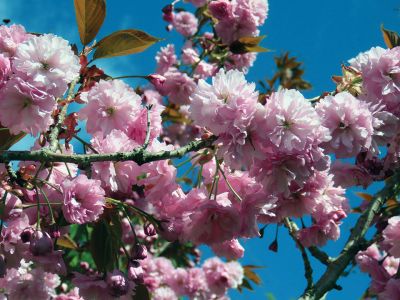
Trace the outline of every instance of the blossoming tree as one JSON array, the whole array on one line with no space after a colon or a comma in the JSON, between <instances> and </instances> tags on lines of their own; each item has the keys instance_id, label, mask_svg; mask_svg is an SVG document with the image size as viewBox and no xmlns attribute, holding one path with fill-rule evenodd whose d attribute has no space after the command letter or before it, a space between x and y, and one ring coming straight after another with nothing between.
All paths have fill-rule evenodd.
<instances>
[{"instance_id":1,"label":"blossoming tree","mask_svg":"<svg viewBox=\"0 0 400 300\"><path fill-rule=\"evenodd\" d=\"M336 90L307 100L299 91L310 86L301 77L300 63L286 55L276 59L278 70L273 78L258 88L244 77L262 49L259 28L268 16L267 0L189 0L182 4L177 0L162 9L169 30L177 30L186 39L180 50L173 43L161 48L156 56L157 68L151 75L114 78L94 64L96 60L137 53L156 43L158 39L140 30L120 30L93 42L105 18L106 0L74 0L76 17L82 45L73 45L53 34L32 34L20 25L0 25L0 219L0 284L2 296L8 299L87 299L226 299L229 289L251 289L251 282L260 283L254 266L241 266L237 260L245 254L239 240L259 237L269 224L285 227L295 242L303 260L307 285L300 299L320 299L333 289L341 289L336 282L354 261L372 278L364 298L400 299L400 214L397 196L400 192L399 158L400 154L400 42L397 33L381 28L388 49L377 47L360 54L342 66L343 76L335 76ZM327 241L339 239L341 222L351 212L359 212L359 217L342 251L334 258L320 249ZM365 195L361 207L350 207L344 189L354 186L366 187L377 181L386 181L383 189L375 195ZM34 136L36 141L32 149L17 152L9 148L27 134ZM327 268L319 279L313 276L310 259L318 261ZM121 79L140 76L149 82L144 86L130 87ZM216 255L200 263L199 245L208 245ZM83 144L84 153L77 153L70 143L73 139ZM81 106L77 113L68 110L71 103ZM177 177L178 168L186 169L186 175ZM343 162L342 158L356 158L354 163ZM81 136L81 130L91 135L87 140ZM186 176L192 170L196 176Z\"/></svg>"}]
</instances>

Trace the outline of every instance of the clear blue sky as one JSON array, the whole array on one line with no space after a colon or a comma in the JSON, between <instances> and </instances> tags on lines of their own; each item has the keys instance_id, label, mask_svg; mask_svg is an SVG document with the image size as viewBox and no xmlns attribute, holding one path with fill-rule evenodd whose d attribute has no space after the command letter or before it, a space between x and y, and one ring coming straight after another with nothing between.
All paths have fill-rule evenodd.
<instances>
[{"instance_id":1,"label":"clear blue sky","mask_svg":"<svg viewBox=\"0 0 400 300\"><path fill-rule=\"evenodd\" d=\"M270 8L269 17L260 32L267 36L262 45L275 51L259 55L256 64L247 77L249 81L256 81L270 76L273 72L273 56L288 51L297 56L305 65L305 78L313 84L313 90L307 92L306 96L315 96L324 91L332 90L334 86L330 79L332 75L340 74L340 64L359 53L377 45L384 46L379 27L383 23L387 28L400 31L400 2L392 0L347 0L325 1L311 0L305 1L285 0L270 0ZM153 72L155 67L154 56L160 46L170 42L182 42L178 34L165 32L165 24L162 20L160 10L169 1L155 0L142 1L122 0L108 0L107 5L107 16L99 37L120 29L136 28L144 30L153 35L167 40L152 47L144 53L110 60L103 60L99 65L112 75L147 74ZM245 292L241 295L235 292L231 294L233 299L267 299L266 294L270 292L278 299L295 299L303 290L305 286L304 272L300 254L282 227L279 236L279 253L268 252L268 245L273 239L275 227L271 226L265 233L264 239L255 239L244 242L246 253L242 263L259 265L266 267L258 271L264 283L253 292ZM55 1L51 0L18 0L8 1L2 0L0 4L0 18L10 18L13 22L23 24L30 32L52 32L73 42L79 43L72 0ZM326 299L358 299L367 287L370 280L356 269L348 277L338 283L345 289L340 292L331 292ZM326 248L330 255L335 255L343 244L346 234L336 243L330 243ZM342 226L342 231L346 233L354 222L355 216L350 216ZM358 202L353 190L347 193L352 203ZM325 269L314 263L315 275L320 274Z\"/></svg>"}]
</instances>

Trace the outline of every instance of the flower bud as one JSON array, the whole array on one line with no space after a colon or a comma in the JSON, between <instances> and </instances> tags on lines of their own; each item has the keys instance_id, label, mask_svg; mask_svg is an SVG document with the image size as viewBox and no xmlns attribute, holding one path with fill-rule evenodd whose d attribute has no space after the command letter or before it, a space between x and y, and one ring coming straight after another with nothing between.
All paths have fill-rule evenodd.
<instances>
[{"instance_id":1,"label":"flower bud","mask_svg":"<svg viewBox=\"0 0 400 300\"><path fill-rule=\"evenodd\" d=\"M29 248L31 252L34 256L39 256L48 254L52 252L53 250L53 242L50 236L47 232L37 231L33 233L32 238L30 242L30 248Z\"/></svg>"},{"instance_id":2,"label":"flower bud","mask_svg":"<svg viewBox=\"0 0 400 300\"><path fill-rule=\"evenodd\" d=\"M148 236L154 236L158 233L157 232L153 224L150 223L144 226L144 233Z\"/></svg>"},{"instance_id":3,"label":"flower bud","mask_svg":"<svg viewBox=\"0 0 400 300\"><path fill-rule=\"evenodd\" d=\"M161 88L162 87L166 80L167 79L163 76L159 74L151 74L146 77L150 82L150 83L154 85L154 86L157 90Z\"/></svg>"},{"instance_id":4,"label":"flower bud","mask_svg":"<svg viewBox=\"0 0 400 300\"><path fill-rule=\"evenodd\" d=\"M143 271L142 267L138 261L132 260L131 260L128 265L128 276L129 280L131 280L137 283L142 283L143 281Z\"/></svg>"},{"instance_id":5,"label":"flower bud","mask_svg":"<svg viewBox=\"0 0 400 300\"><path fill-rule=\"evenodd\" d=\"M113 272L108 274L106 282L107 282L108 290L111 296L115 297L119 297L127 294L130 288L128 280L125 274L118 270L114 270Z\"/></svg>"},{"instance_id":6,"label":"flower bud","mask_svg":"<svg viewBox=\"0 0 400 300\"><path fill-rule=\"evenodd\" d=\"M146 246L138 244L135 244L132 250L133 253L132 254L133 259L140 260L147 258L148 251L147 250Z\"/></svg>"},{"instance_id":7,"label":"flower bud","mask_svg":"<svg viewBox=\"0 0 400 300\"><path fill-rule=\"evenodd\" d=\"M22 242L25 243L30 242L33 234L34 234L34 232L33 228L29 227L27 228L26 228L21 232L20 237Z\"/></svg>"}]
</instances>

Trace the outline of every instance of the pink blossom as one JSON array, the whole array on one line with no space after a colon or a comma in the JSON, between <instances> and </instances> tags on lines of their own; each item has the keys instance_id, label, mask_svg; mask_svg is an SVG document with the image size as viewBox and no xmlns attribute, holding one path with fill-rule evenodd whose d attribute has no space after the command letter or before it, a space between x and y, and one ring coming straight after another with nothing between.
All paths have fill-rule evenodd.
<instances>
[{"instance_id":1,"label":"pink blossom","mask_svg":"<svg viewBox=\"0 0 400 300\"><path fill-rule=\"evenodd\" d=\"M276 194L283 193L284 195L288 195L292 192L299 191L314 172L326 170L330 164L330 157L324 154L321 148L313 147L302 153L289 155L280 153L274 154L268 154L268 158L262 161L257 160L257 162L250 168L250 175L256 178L257 181L261 183L266 191L274 192Z\"/></svg>"},{"instance_id":2,"label":"pink blossom","mask_svg":"<svg viewBox=\"0 0 400 300\"><path fill-rule=\"evenodd\" d=\"M88 104L79 111L79 118L83 120L87 120L86 126L88 133L98 135L104 137L108 135L114 128L126 132L128 129L128 124L137 115L141 108L141 98L130 87L120 80L115 80L109 81L101 80L87 92L81 93L81 99L88 103Z\"/></svg>"},{"instance_id":3,"label":"pink blossom","mask_svg":"<svg viewBox=\"0 0 400 300\"><path fill-rule=\"evenodd\" d=\"M11 65L10 61L8 57L4 56L4 54L0 53L0 88L2 88L5 84L11 74Z\"/></svg>"},{"instance_id":4,"label":"pink blossom","mask_svg":"<svg viewBox=\"0 0 400 300\"><path fill-rule=\"evenodd\" d=\"M128 137L136 142L140 145L144 143L148 128L147 129L148 116L147 118L148 112L148 108L142 108L136 115L129 124L127 132ZM162 130L162 121L161 114L164 109L164 106L158 104L154 104L151 108L149 112L150 124L149 131L150 129L150 143L159 136Z\"/></svg>"},{"instance_id":5,"label":"pink blossom","mask_svg":"<svg viewBox=\"0 0 400 300\"><path fill-rule=\"evenodd\" d=\"M234 3L236 2L232 2L228 0L218 0L216 1L211 1L208 7L210 12L212 16L220 21L225 21L233 19L233 11Z\"/></svg>"},{"instance_id":6,"label":"pink blossom","mask_svg":"<svg viewBox=\"0 0 400 300\"><path fill-rule=\"evenodd\" d=\"M367 94L375 96L379 98L383 96L384 98L388 96L399 96L400 90L400 47L396 47L385 51L380 51L376 54L380 54L379 58L369 56L368 62L361 70L363 78L363 86Z\"/></svg>"},{"instance_id":7,"label":"pink blossom","mask_svg":"<svg viewBox=\"0 0 400 300\"><path fill-rule=\"evenodd\" d=\"M384 241L385 244L389 245L389 253L395 257L400 259L400 217L398 216L394 216L396 217L391 217L388 221L388 226L384 229L383 233Z\"/></svg>"},{"instance_id":8,"label":"pink blossom","mask_svg":"<svg viewBox=\"0 0 400 300\"><path fill-rule=\"evenodd\" d=\"M60 283L59 277L57 275L44 272L41 268L37 268L27 272L21 272L15 269L9 269L6 276L6 289L8 293L9 299L30 299L34 294L37 299L49 300L53 298L56 294L55 289Z\"/></svg>"},{"instance_id":9,"label":"pink blossom","mask_svg":"<svg viewBox=\"0 0 400 300\"><path fill-rule=\"evenodd\" d=\"M3 248L6 252L10 252L12 254L15 252L17 245L20 241L20 236L24 229L29 226L29 220L28 216L24 213L13 218L7 220L7 224L4 227L1 233L2 240L1 243Z\"/></svg>"},{"instance_id":10,"label":"pink blossom","mask_svg":"<svg viewBox=\"0 0 400 300\"><path fill-rule=\"evenodd\" d=\"M387 283L384 289L384 291L378 294L378 299L380 300L399 299L400 299L400 279L395 278L391 278Z\"/></svg>"},{"instance_id":11,"label":"pink blossom","mask_svg":"<svg viewBox=\"0 0 400 300\"><path fill-rule=\"evenodd\" d=\"M327 96L322 101L317 104L316 109L322 121L322 125L328 128L332 137L330 141L323 144L324 148L328 151L336 154L336 157L341 158L355 156L362 150L367 150L371 145L371 140L373 132L372 115L366 103L359 100L347 92L342 92L332 96Z\"/></svg>"},{"instance_id":12,"label":"pink blossom","mask_svg":"<svg viewBox=\"0 0 400 300\"><path fill-rule=\"evenodd\" d=\"M181 34L186 37L189 37L195 34L197 30L198 22L197 18L191 13L186 11L183 11L173 14L173 18L172 23L176 30Z\"/></svg>"},{"instance_id":13,"label":"pink blossom","mask_svg":"<svg viewBox=\"0 0 400 300\"><path fill-rule=\"evenodd\" d=\"M184 238L198 244L204 243L207 244L211 244L231 239L238 235L240 230L239 213L233 206L231 202L228 198L228 193L223 193L216 196L216 200L210 200L204 191L193 189L188 196L187 202L199 201L195 197L201 197L200 203L194 204L191 208L191 213L188 217L188 221L185 227ZM190 199L195 196L194 200Z\"/></svg>"},{"instance_id":14,"label":"pink blossom","mask_svg":"<svg viewBox=\"0 0 400 300\"><path fill-rule=\"evenodd\" d=\"M181 58L183 63L186 64L191 65L199 62L199 55L198 51L194 48L193 47L193 42L189 40L187 41L186 41L182 48L182 53Z\"/></svg>"},{"instance_id":15,"label":"pink blossom","mask_svg":"<svg viewBox=\"0 0 400 300\"><path fill-rule=\"evenodd\" d=\"M2 52L6 55L10 57L14 56L16 50L18 45L33 36L26 32L24 27L20 25L16 25L6 26L2 25L0 28L0 52Z\"/></svg>"},{"instance_id":16,"label":"pink blossom","mask_svg":"<svg viewBox=\"0 0 400 300\"><path fill-rule=\"evenodd\" d=\"M253 65L257 57L257 53L253 52L248 52L250 53L238 54L234 54L230 53L227 60L225 62L225 68L228 70L235 69L247 74L249 70Z\"/></svg>"},{"instance_id":17,"label":"pink blossom","mask_svg":"<svg viewBox=\"0 0 400 300\"><path fill-rule=\"evenodd\" d=\"M202 267L205 273L208 285L211 292L216 294L217 296L221 296L225 294L228 288L235 288L240 285L243 279L243 269L238 262L234 262L226 263L222 262L219 258L213 257L205 261Z\"/></svg>"},{"instance_id":18,"label":"pink blossom","mask_svg":"<svg viewBox=\"0 0 400 300\"><path fill-rule=\"evenodd\" d=\"M194 74L195 77L198 78L207 78L216 74L218 67L217 65L213 63L209 63L204 61L200 61L196 67Z\"/></svg>"},{"instance_id":19,"label":"pink blossom","mask_svg":"<svg viewBox=\"0 0 400 300\"><path fill-rule=\"evenodd\" d=\"M170 68L177 64L177 57L175 53L175 48L173 44L169 44L164 47L161 48L159 52L158 51L156 56L157 68L157 73L162 75L166 73Z\"/></svg>"},{"instance_id":20,"label":"pink blossom","mask_svg":"<svg viewBox=\"0 0 400 300\"><path fill-rule=\"evenodd\" d=\"M222 242L223 243L212 244L212 249L215 254L219 256L222 256L229 260L234 260L242 258L244 256L244 252L245 250L236 238L231 240Z\"/></svg>"},{"instance_id":21,"label":"pink blossom","mask_svg":"<svg viewBox=\"0 0 400 300\"><path fill-rule=\"evenodd\" d=\"M174 290L167 286L163 286L154 290L154 291L152 294L152 299L155 300L178 300L178 296L175 294Z\"/></svg>"},{"instance_id":22,"label":"pink blossom","mask_svg":"<svg viewBox=\"0 0 400 300\"><path fill-rule=\"evenodd\" d=\"M366 188L373 182L373 178L369 173L367 169L363 168L362 166L350 164L346 164L338 160L335 160L331 168L331 171L334 176L334 180L337 186L341 186L345 188L358 185Z\"/></svg>"},{"instance_id":23,"label":"pink blossom","mask_svg":"<svg viewBox=\"0 0 400 300\"><path fill-rule=\"evenodd\" d=\"M260 139L265 141L263 146L267 147L271 144L279 149L279 152L293 153L297 151L304 151L309 145L316 144L322 141L328 141L330 137L327 129L323 127L319 118L316 112L309 102L305 99L301 93L295 90L290 90L282 89L277 92L272 94L265 105L266 111L265 122L261 123L259 131Z\"/></svg>"},{"instance_id":24,"label":"pink blossom","mask_svg":"<svg viewBox=\"0 0 400 300\"><path fill-rule=\"evenodd\" d=\"M27 76L34 85L44 89L56 97L62 96L65 92L69 83L76 79L79 75L80 66L78 57L73 52L67 41L61 38L51 34L47 34L39 36L35 36L18 46L13 63L13 68L16 73L23 76Z\"/></svg>"},{"instance_id":25,"label":"pink blossom","mask_svg":"<svg viewBox=\"0 0 400 300\"><path fill-rule=\"evenodd\" d=\"M78 175L77 177L71 180L66 180L62 185L62 189L64 196L62 209L65 219L70 223L84 224L84 223L96 221L103 212L103 207L105 203L104 194L105 194L104 190L100 187L100 181L98 180L89 179L84 175Z\"/></svg>"},{"instance_id":26,"label":"pink blossom","mask_svg":"<svg viewBox=\"0 0 400 300\"><path fill-rule=\"evenodd\" d=\"M158 91L164 96L168 96L168 100L172 103L174 103L179 105L190 104L189 96L195 91L196 85L192 78L189 77L186 73L182 73L176 70L171 70L163 75L167 78L164 84Z\"/></svg>"},{"instance_id":27,"label":"pink blossom","mask_svg":"<svg viewBox=\"0 0 400 300\"><path fill-rule=\"evenodd\" d=\"M349 60L350 65L357 70L361 71L368 66L369 63L373 61L375 62L379 60L379 59L387 50L380 47L372 47L371 49L365 52L359 53L356 57Z\"/></svg>"},{"instance_id":28,"label":"pink blossom","mask_svg":"<svg viewBox=\"0 0 400 300\"><path fill-rule=\"evenodd\" d=\"M251 36L256 36L259 32L257 27L263 24L267 16L268 8L267 0L240 0L232 1L228 5L226 0L219 0L212 4L212 10L213 16L217 18L219 22L216 24L215 29L218 35L225 44L230 44L234 41L242 37Z\"/></svg>"},{"instance_id":29,"label":"pink blossom","mask_svg":"<svg viewBox=\"0 0 400 300\"><path fill-rule=\"evenodd\" d=\"M203 80L199 80L198 86L191 98L192 103L189 109L192 118L197 125L204 126L214 134L220 136L219 142L222 142L222 148L219 152L233 168L240 168L242 164L249 165L252 160L254 149L250 141L250 127L256 108L258 97L254 83L249 84L245 79L243 73L233 70L225 72L222 68L213 79L211 85Z\"/></svg>"},{"instance_id":30,"label":"pink blossom","mask_svg":"<svg viewBox=\"0 0 400 300\"><path fill-rule=\"evenodd\" d=\"M2 125L8 127L11 133L16 134L20 133L21 131L36 135L47 130L52 123L52 119L51 114L56 105L54 97L38 89L29 83L19 78L14 78L7 82L5 88L1 91L0 98L0 121ZM18 118L14 117L18 114Z\"/></svg>"}]
</instances>

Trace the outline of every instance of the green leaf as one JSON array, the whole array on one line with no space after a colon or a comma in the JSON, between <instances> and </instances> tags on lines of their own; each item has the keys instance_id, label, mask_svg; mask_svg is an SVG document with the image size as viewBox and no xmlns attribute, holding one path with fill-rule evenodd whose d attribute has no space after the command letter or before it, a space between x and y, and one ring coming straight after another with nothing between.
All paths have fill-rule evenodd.
<instances>
[{"instance_id":1,"label":"green leaf","mask_svg":"<svg viewBox=\"0 0 400 300\"><path fill-rule=\"evenodd\" d=\"M248 280L244 278L242 282L241 287L245 288L249 290L253 291L253 289L251 285Z\"/></svg>"},{"instance_id":2,"label":"green leaf","mask_svg":"<svg viewBox=\"0 0 400 300\"><path fill-rule=\"evenodd\" d=\"M259 36L253 37L249 36L251 37L244 37L240 38L236 41L233 42L229 47L231 52L235 54L242 54L250 52L266 52L270 51L269 49L259 46L259 43L266 37L264 36Z\"/></svg>"},{"instance_id":3,"label":"green leaf","mask_svg":"<svg viewBox=\"0 0 400 300\"><path fill-rule=\"evenodd\" d=\"M384 28L382 24L381 27L381 31L383 35L384 41L388 48L393 48L397 46L400 46L400 39L399 34L395 32Z\"/></svg>"},{"instance_id":4,"label":"green leaf","mask_svg":"<svg viewBox=\"0 0 400 300\"><path fill-rule=\"evenodd\" d=\"M133 29L123 30L117 31L104 38L98 42L97 47L94 54L94 59L111 57L127 55L141 52L160 40L142 31Z\"/></svg>"},{"instance_id":5,"label":"green leaf","mask_svg":"<svg viewBox=\"0 0 400 300\"><path fill-rule=\"evenodd\" d=\"M116 266L118 261L118 255L121 242L122 231L118 216L117 215L113 215L110 220L103 220L95 224L91 237L90 249L94 261L99 271L104 272L108 271L112 271Z\"/></svg>"},{"instance_id":6,"label":"green leaf","mask_svg":"<svg viewBox=\"0 0 400 300\"><path fill-rule=\"evenodd\" d=\"M11 134L8 129L9 128L2 127L0 124L0 151L7 150L16 143L23 138L26 134L27 133L22 132L16 135Z\"/></svg>"},{"instance_id":7,"label":"green leaf","mask_svg":"<svg viewBox=\"0 0 400 300\"><path fill-rule=\"evenodd\" d=\"M81 41L83 45L86 45L92 41L96 36L104 21L106 13L106 5L105 0L74 0L74 4L75 8L76 18Z\"/></svg>"}]
</instances>

